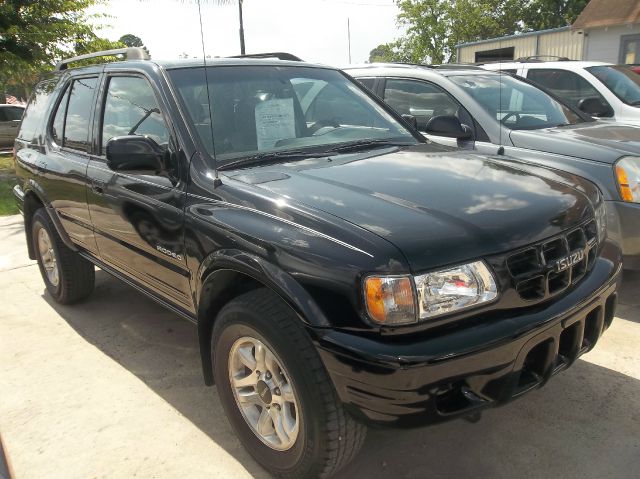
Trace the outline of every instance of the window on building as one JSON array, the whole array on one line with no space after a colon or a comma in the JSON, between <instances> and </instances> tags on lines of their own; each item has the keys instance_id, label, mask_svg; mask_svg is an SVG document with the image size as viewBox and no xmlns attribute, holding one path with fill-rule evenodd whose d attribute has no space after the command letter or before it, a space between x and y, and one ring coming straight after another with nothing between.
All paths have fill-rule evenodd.
<instances>
[{"instance_id":1,"label":"window on building","mask_svg":"<svg viewBox=\"0 0 640 479\"><path fill-rule=\"evenodd\" d=\"M513 60L515 52L515 47L505 47L507 48L502 48L475 52L475 62L488 62L509 60Z\"/></svg>"}]
</instances>

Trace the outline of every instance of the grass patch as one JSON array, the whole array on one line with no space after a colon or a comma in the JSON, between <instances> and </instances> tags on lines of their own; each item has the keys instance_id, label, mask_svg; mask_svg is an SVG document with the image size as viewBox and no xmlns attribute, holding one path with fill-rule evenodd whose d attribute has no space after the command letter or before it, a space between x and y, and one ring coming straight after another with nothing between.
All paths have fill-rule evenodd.
<instances>
[{"instance_id":1,"label":"grass patch","mask_svg":"<svg viewBox=\"0 0 640 479\"><path fill-rule=\"evenodd\" d=\"M0 216L3 216L17 214L19 211L17 207L13 193L13 188L17 181L15 174L13 159L11 155L0 154Z\"/></svg>"}]
</instances>

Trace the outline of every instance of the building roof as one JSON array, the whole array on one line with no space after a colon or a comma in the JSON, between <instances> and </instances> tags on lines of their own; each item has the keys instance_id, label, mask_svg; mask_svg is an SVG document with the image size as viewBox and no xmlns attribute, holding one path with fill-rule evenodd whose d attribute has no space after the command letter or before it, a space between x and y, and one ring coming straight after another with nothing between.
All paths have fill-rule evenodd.
<instances>
[{"instance_id":1,"label":"building roof","mask_svg":"<svg viewBox=\"0 0 640 479\"><path fill-rule=\"evenodd\" d=\"M640 21L640 3L636 0L591 0L580 14L572 26L573 29L580 29L639 23Z\"/></svg>"}]
</instances>

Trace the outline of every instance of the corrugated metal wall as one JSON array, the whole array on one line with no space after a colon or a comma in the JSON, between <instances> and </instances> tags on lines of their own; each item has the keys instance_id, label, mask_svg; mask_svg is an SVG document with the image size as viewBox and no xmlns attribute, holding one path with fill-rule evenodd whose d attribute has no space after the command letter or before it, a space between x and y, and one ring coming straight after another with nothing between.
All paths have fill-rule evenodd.
<instances>
[{"instance_id":1,"label":"corrugated metal wall","mask_svg":"<svg viewBox=\"0 0 640 479\"><path fill-rule=\"evenodd\" d=\"M475 61L475 53L509 47L515 47L514 59L536 55L550 55L566 57L577 60L582 59L584 35L568 30L553 32L543 33L539 35L528 35L520 37L514 37L460 47L460 58L456 61L474 63Z\"/></svg>"}]
</instances>

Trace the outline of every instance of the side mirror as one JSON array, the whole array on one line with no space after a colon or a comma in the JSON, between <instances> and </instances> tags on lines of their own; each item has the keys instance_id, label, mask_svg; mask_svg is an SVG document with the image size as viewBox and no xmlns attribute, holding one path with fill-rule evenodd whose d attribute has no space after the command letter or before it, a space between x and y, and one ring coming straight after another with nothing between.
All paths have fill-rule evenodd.
<instances>
[{"instance_id":1,"label":"side mirror","mask_svg":"<svg viewBox=\"0 0 640 479\"><path fill-rule=\"evenodd\" d=\"M596 116L597 117L610 115L612 112L609 106L602 102L602 100L596 97L588 97L580 100L578 104L578 108L582 111L592 116Z\"/></svg>"},{"instance_id":2,"label":"side mirror","mask_svg":"<svg viewBox=\"0 0 640 479\"><path fill-rule=\"evenodd\" d=\"M126 136L114 137L107 142L106 149L107 166L114 171L152 171L155 173L162 170L162 161L163 149L152 139L145 136L132 135Z\"/></svg>"},{"instance_id":3,"label":"side mirror","mask_svg":"<svg viewBox=\"0 0 640 479\"><path fill-rule=\"evenodd\" d=\"M414 115L408 114L402 114L401 117L415 129L417 130L418 128L418 123L417 119Z\"/></svg>"},{"instance_id":4,"label":"side mirror","mask_svg":"<svg viewBox=\"0 0 640 479\"><path fill-rule=\"evenodd\" d=\"M459 139L461 140L466 139L471 139L472 133L470 129L463 126L458 118L454 116L444 115L432 117L428 122L425 129L425 133L441 136Z\"/></svg>"}]
</instances>

